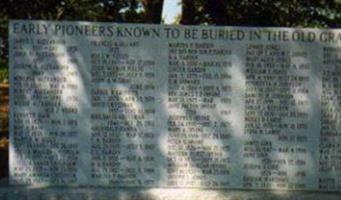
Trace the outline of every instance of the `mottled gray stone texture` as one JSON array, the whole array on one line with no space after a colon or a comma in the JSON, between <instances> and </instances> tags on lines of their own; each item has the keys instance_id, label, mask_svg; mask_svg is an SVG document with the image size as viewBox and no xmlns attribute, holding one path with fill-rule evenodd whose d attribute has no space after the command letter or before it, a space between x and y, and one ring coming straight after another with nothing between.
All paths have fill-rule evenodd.
<instances>
[{"instance_id":1,"label":"mottled gray stone texture","mask_svg":"<svg viewBox=\"0 0 341 200\"><path fill-rule=\"evenodd\" d=\"M259 190L214 190L192 189L148 189L126 188L82 187L28 187L8 186L6 180L0 185L0 200L11 200L341 200L341 193L334 193L311 192L307 191L303 192Z\"/></svg>"}]
</instances>

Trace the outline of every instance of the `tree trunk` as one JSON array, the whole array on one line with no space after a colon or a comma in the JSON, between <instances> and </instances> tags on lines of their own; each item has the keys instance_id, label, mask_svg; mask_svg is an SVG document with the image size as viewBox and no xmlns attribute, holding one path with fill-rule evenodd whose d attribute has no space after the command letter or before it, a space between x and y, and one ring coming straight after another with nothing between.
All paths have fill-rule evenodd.
<instances>
[{"instance_id":1,"label":"tree trunk","mask_svg":"<svg viewBox=\"0 0 341 200\"><path fill-rule=\"evenodd\" d=\"M182 0L182 18L181 16L180 24L187 25L191 25L195 24L195 8L194 1L192 0Z\"/></svg>"},{"instance_id":2,"label":"tree trunk","mask_svg":"<svg viewBox=\"0 0 341 200\"><path fill-rule=\"evenodd\" d=\"M145 22L150 23L156 24L160 24L161 22L162 9L164 0L142 0L143 5L145 10Z\"/></svg>"}]
</instances>

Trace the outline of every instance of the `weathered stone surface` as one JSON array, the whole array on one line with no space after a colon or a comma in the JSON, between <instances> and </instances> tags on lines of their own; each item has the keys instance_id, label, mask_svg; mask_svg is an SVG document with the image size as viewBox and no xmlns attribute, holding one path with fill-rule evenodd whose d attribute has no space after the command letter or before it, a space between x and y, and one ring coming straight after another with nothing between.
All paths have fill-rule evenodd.
<instances>
[{"instance_id":1,"label":"weathered stone surface","mask_svg":"<svg viewBox=\"0 0 341 200\"><path fill-rule=\"evenodd\" d=\"M43 188L11 187L0 187L0 199L17 200L95 200L113 200L111 199L120 200L322 200L339 200L341 197L341 193L331 193L305 192L294 192L272 191L259 191L223 190L211 190L189 189L148 189L98 188L87 188L89 187L81 188Z\"/></svg>"},{"instance_id":2,"label":"weathered stone surface","mask_svg":"<svg viewBox=\"0 0 341 200\"><path fill-rule=\"evenodd\" d=\"M341 191L341 110L340 106L341 92L341 30L275 28L164 26L156 25L74 22L12 21L10 25L11 108L10 117L10 182L14 185L97 186L153 188L251 189ZM158 196L175 194L179 198L197 198L201 195L208 199L221 194L208 190L142 190L140 195L152 195L156 191ZM271 198L277 195L260 191L254 196L261 198L263 194ZM237 193L222 193L228 198L239 198ZM115 189L118 195L125 195L125 190Z\"/></svg>"}]
</instances>

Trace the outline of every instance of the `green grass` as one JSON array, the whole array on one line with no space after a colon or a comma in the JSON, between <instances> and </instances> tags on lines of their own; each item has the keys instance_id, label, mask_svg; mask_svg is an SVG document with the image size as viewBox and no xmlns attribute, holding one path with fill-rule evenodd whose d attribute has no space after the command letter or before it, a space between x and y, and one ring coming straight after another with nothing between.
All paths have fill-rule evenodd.
<instances>
[{"instance_id":1,"label":"green grass","mask_svg":"<svg viewBox=\"0 0 341 200\"><path fill-rule=\"evenodd\" d=\"M7 61L3 60L5 59L0 59L0 83L8 83L9 77L9 70L7 65Z\"/></svg>"},{"instance_id":2,"label":"green grass","mask_svg":"<svg viewBox=\"0 0 341 200\"><path fill-rule=\"evenodd\" d=\"M8 68L4 68L2 66L0 69L0 83L8 83L9 73Z\"/></svg>"}]
</instances>

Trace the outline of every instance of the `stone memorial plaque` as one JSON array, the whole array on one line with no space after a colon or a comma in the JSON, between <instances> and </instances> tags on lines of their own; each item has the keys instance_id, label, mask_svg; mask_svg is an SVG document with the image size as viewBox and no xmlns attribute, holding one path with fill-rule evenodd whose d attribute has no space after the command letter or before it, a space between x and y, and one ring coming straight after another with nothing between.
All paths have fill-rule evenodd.
<instances>
[{"instance_id":1,"label":"stone memorial plaque","mask_svg":"<svg viewBox=\"0 0 341 200\"><path fill-rule=\"evenodd\" d=\"M25 21L11 21L9 28L10 86L10 181L12 185L53 185L86 186L194 188L275 189L296 190L341 191L341 29L246 28L242 27L178 26L77 22Z\"/></svg>"}]
</instances>

